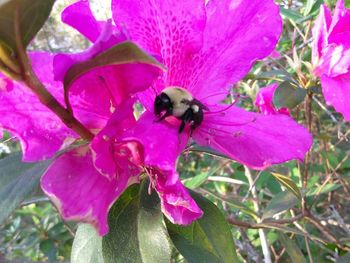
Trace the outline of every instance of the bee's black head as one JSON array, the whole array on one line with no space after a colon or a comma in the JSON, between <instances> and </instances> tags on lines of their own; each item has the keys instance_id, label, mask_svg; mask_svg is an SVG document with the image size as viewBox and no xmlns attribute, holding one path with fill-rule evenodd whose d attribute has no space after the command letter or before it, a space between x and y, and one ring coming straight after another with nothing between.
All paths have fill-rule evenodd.
<instances>
[{"instance_id":1,"label":"bee's black head","mask_svg":"<svg viewBox=\"0 0 350 263\"><path fill-rule=\"evenodd\" d=\"M170 99L169 96L164 93L162 93L156 97L154 104L154 112L158 117L162 112L166 112L170 115L173 109L173 104Z\"/></svg>"}]
</instances>

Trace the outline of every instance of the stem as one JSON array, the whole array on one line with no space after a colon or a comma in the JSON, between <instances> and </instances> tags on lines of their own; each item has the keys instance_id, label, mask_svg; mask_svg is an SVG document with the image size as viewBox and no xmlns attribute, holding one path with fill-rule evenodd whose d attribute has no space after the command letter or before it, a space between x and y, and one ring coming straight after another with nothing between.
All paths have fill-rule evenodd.
<instances>
[{"instance_id":1,"label":"stem","mask_svg":"<svg viewBox=\"0 0 350 263\"><path fill-rule=\"evenodd\" d=\"M8 51L0 42L0 61L2 61L10 70L16 74L18 74L20 73L20 69L18 64L13 59L9 53L9 49Z\"/></svg>"},{"instance_id":2,"label":"stem","mask_svg":"<svg viewBox=\"0 0 350 263\"><path fill-rule=\"evenodd\" d=\"M261 242L262 249L264 257L264 262L267 263L272 263L271 254L266 234L265 235L264 229L260 228L259 227L258 233L259 231L259 235ZM253 198L253 202L255 210L259 215L260 209L257 194L256 188L254 182L251 172L248 167L244 166L245 170L245 174L249 182Z\"/></svg>"},{"instance_id":3,"label":"stem","mask_svg":"<svg viewBox=\"0 0 350 263\"><path fill-rule=\"evenodd\" d=\"M84 139L90 141L93 139L94 135L81 123L66 109L60 104L57 100L45 87L38 78L34 72L24 47L22 41L20 32L19 17L19 10L18 7L15 11L15 32L16 44L20 65L23 81L36 95L39 98L40 102L57 115L67 127L71 129L81 136Z\"/></svg>"},{"instance_id":4,"label":"stem","mask_svg":"<svg viewBox=\"0 0 350 263\"><path fill-rule=\"evenodd\" d=\"M313 95L310 91L310 93L308 93L305 103L305 112L306 124L309 132L312 133L312 101ZM304 173L302 179L302 184L304 189L308 188L307 187L308 180L308 176L309 164L311 156L311 151L308 151L308 152L305 158L304 171ZM308 209L306 207L306 201L304 197L302 199L302 209L304 210Z\"/></svg>"}]
</instances>

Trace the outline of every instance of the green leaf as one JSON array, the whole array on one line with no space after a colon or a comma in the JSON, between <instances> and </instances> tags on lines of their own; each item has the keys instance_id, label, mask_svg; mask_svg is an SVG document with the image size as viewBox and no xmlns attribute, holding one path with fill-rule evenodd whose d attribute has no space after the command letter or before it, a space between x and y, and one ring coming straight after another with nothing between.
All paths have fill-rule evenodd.
<instances>
[{"instance_id":1,"label":"green leaf","mask_svg":"<svg viewBox=\"0 0 350 263\"><path fill-rule=\"evenodd\" d=\"M336 190L342 186L339 184L330 183L324 186L320 186L314 189L309 191L307 194L307 196L312 196L318 194L325 194L333 191Z\"/></svg>"},{"instance_id":2,"label":"green leaf","mask_svg":"<svg viewBox=\"0 0 350 263\"><path fill-rule=\"evenodd\" d=\"M296 11L291 9L287 9L281 6L280 8L280 12L282 16L291 20L297 23L304 18L301 14Z\"/></svg>"},{"instance_id":3,"label":"green leaf","mask_svg":"<svg viewBox=\"0 0 350 263\"><path fill-rule=\"evenodd\" d=\"M198 188L199 187L204 183L206 182L209 177L214 175L219 170L223 168L221 167L213 167L207 172L203 172L191 178L187 181L184 182L184 184L187 188L192 189Z\"/></svg>"},{"instance_id":4,"label":"green leaf","mask_svg":"<svg viewBox=\"0 0 350 263\"><path fill-rule=\"evenodd\" d=\"M100 237L96 231L91 225L87 224L80 224L77 230L74 240L72 248L71 259L71 263L104 263L102 252L102 237Z\"/></svg>"},{"instance_id":5,"label":"green leaf","mask_svg":"<svg viewBox=\"0 0 350 263\"><path fill-rule=\"evenodd\" d=\"M299 200L294 194L289 191L283 191L273 197L267 205L263 212L262 220L263 219L270 218L279 213L287 210L294 207L299 201Z\"/></svg>"},{"instance_id":6,"label":"green leaf","mask_svg":"<svg viewBox=\"0 0 350 263\"><path fill-rule=\"evenodd\" d=\"M39 243L41 244L39 245L40 249L48 259L50 261L55 261L57 257L57 254L58 250L55 244L54 240L48 239L49 240L45 240Z\"/></svg>"},{"instance_id":7,"label":"green leaf","mask_svg":"<svg viewBox=\"0 0 350 263\"><path fill-rule=\"evenodd\" d=\"M220 263L230 263L239 262L236 254L231 232L229 227L224 217L216 206L208 200L200 195L191 191L192 196L204 213L203 217L187 226L174 225L166 219L166 223L169 235L175 246L185 259L190 263Z\"/></svg>"},{"instance_id":8,"label":"green leaf","mask_svg":"<svg viewBox=\"0 0 350 263\"><path fill-rule=\"evenodd\" d=\"M231 158L209 147L201 146L194 144L188 149L192 152L197 152L204 153L215 156L227 159L231 159Z\"/></svg>"},{"instance_id":9,"label":"green leaf","mask_svg":"<svg viewBox=\"0 0 350 263\"><path fill-rule=\"evenodd\" d=\"M307 16L311 11L314 4L316 0L307 0L306 5L304 11L304 16Z\"/></svg>"},{"instance_id":10,"label":"green leaf","mask_svg":"<svg viewBox=\"0 0 350 263\"><path fill-rule=\"evenodd\" d=\"M273 101L274 105L278 108L282 108L286 107L290 109L292 109L302 102L304 99L307 93L305 89L302 89L294 86L289 82L285 81L280 84L276 90L274 94Z\"/></svg>"},{"instance_id":11,"label":"green leaf","mask_svg":"<svg viewBox=\"0 0 350 263\"><path fill-rule=\"evenodd\" d=\"M94 69L100 67L108 65L116 65L132 63L142 63L152 65L164 69L164 66L162 65L155 59L146 53L136 45L131 42L127 41L112 47L109 49L89 60L73 65L68 71L65 76L64 81L64 85L66 92L71 84L71 83L85 73Z\"/></svg>"},{"instance_id":12,"label":"green leaf","mask_svg":"<svg viewBox=\"0 0 350 263\"><path fill-rule=\"evenodd\" d=\"M300 191L298 187L292 179L286 176L276 173L271 173L274 177L277 180L285 187L294 194L297 198L301 200L302 196Z\"/></svg>"},{"instance_id":13,"label":"green leaf","mask_svg":"<svg viewBox=\"0 0 350 263\"><path fill-rule=\"evenodd\" d=\"M129 263L166 263L170 262L171 254L171 247L162 218L162 213L160 209L160 201L155 191L150 196L148 193L148 180L145 180L140 188L138 185L131 186L127 190L117 201L110 211L109 216L109 222L110 232L104 237L102 242L103 254L106 263L114 262Z\"/></svg>"},{"instance_id":14,"label":"green leaf","mask_svg":"<svg viewBox=\"0 0 350 263\"><path fill-rule=\"evenodd\" d=\"M0 40L5 43L14 50L16 50L15 31L15 13L18 12L19 21L20 27L20 31L22 39L23 45L26 47L34 37L44 24L50 13L55 0L0 0Z\"/></svg>"},{"instance_id":15,"label":"green leaf","mask_svg":"<svg viewBox=\"0 0 350 263\"><path fill-rule=\"evenodd\" d=\"M350 8L350 0L345 0L345 7Z\"/></svg>"},{"instance_id":16,"label":"green leaf","mask_svg":"<svg viewBox=\"0 0 350 263\"><path fill-rule=\"evenodd\" d=\"M292 240L287 236L281 232L278 232L279 239L282 244L286 249L287 252L293 263L305 263L307 262L304 257L301 251L295 242Z\"/></svg>"},{"instance_id":17,"label":"green leaf","mask_svg":"<svg viewBox=\"0 0 350 263\"><path fill-rule=\"evenodd\" d=\"M0 224L7 218L16 207L37 189L41 175L43 174L51 162L51 160L35 163L27 164L29 163L22 163L20 154L15 154L0 160L0 201Z\"/></svg>"}]
</instances>

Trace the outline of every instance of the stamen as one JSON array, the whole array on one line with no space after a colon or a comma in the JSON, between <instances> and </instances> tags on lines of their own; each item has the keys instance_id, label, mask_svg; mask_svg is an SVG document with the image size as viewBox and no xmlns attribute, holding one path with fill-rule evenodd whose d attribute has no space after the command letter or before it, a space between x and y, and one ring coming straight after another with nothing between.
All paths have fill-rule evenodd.
<instances>
[{"instance_id":1,"label":"stamen","mask_svg":"<svg viewBox=\"0 0 350 263\"><path fill-rule=\"evenodd\" d=\"M239 123L224 121L223 122L210 120L206 120L206 123L211 123L215 125L230 126L240 126L247 125L247 124L255 122L257 118L253 116L251 120L248 120L244 122Z\"/></svg>"},{"instance_id":2,"label":"stamen","mask_svg":"<svg viewBox=\"0 0 350 263\"><path fill-rule=\"evenodd\" d=\"M240 94L234 93L236 92L229 91L227 92L223 92L212 94L206 97L201 98L200 100L204 100L209 98L221 95L231 95L233 97L240 97Z\"/></svg>"}]
</instances>

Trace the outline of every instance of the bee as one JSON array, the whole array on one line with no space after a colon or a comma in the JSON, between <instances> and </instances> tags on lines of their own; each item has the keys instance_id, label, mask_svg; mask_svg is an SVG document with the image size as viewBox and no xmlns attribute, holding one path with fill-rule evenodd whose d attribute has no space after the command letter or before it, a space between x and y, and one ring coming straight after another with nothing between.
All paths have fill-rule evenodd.
<instances>
[{"instance_id":1,"label":"bee","mask_svg":"<svg viewBox=\"0 0 350 263\"><path fill-rule=\"evenodd\" d=\"M188 123L190 127L191 133L202 123L204 114L202 110L209 110L206 106L196 99L186 90L182 88L178 87L168 87L161 92L155 99L154 104L154 109L155 115L159 117L158 121L162 121L169 116L173 116L182 121L178 131L179 135L184 129L186 124Z\"/></svg>"}]
</instances>

